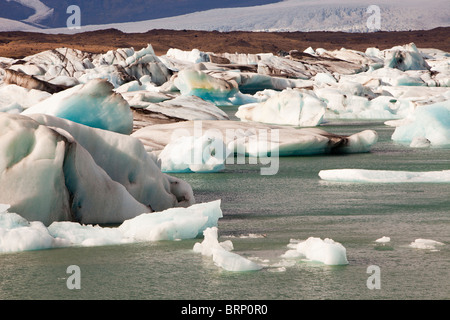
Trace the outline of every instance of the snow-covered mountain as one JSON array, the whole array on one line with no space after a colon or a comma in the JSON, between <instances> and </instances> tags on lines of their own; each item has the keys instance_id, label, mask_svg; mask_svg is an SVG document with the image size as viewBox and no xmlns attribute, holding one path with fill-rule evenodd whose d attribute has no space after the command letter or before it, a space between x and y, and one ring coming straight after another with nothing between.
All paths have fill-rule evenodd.
<instances>
[{"instance_id":1,"label":"snow-covered mountain","mask_svg":"<svg viewBox=\"0 0 450 320\"><path fill-rule=\"evenodd\" d=\"M395 1L389 0L309 0L259 1L255 0L211 1L191 0L187 1L179 0L160 1L130 0L80 1L82 29L70 30L64 27L45 31L69 33L111 28L115 28L125 32L145 32L151 29L177 29L235 31L239 30L248 31L334 31L361 32L374 31L367 26L368 19L374 19L377 12L367 9L372 5L379 7L379 29L385 31L426 30L438 27L450 26L450 7L447 0L437 0L430 2L418 0ZM61 8L78 2L70 0L8 0L28 5L28 8L38 8L43 11L21 20L28 23L34 16L34 25L47 21L47 26L58 27L70 16L64 11L61 15ZM42 2L44 6L35 7L37 2ZM46 15L46 19L35 19ZM53 10L49 19L49 10Z\"/></svg>"}]
</instances>

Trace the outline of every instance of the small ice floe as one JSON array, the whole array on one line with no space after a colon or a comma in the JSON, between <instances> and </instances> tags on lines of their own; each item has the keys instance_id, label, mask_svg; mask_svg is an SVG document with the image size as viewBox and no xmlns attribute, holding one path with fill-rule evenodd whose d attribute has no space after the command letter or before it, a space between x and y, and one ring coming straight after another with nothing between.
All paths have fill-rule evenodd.
<instances>
[{"instance_id":1,"label":"small ice floe","mask_svg":"<svg viewBox=\"0 0 450 320\"><path fill-rule=\"evenodd\" d=\"M355 182L378 183L450 183L450 170L422 172L404 171L380 170L350 169L335 169L333 170L323 170L319 172L319 175L322 180L340 182Z\"/></svg>"},{"instance_id":2,"label":"small ice floe","mask_svg":"<svg viewBox=\"0 0 450 320\"><path fill-rule=\"evenodd\" d=\"M444 245L444 243L429 239L424 239L421 238L417 239L409 245L410 247L418 249L424 249L434 251L439 251L438 247L439 248Z\"/></svg>"},{"instance_id":3,"label":"small ice floe","mask_svg":"<svg viewBox=\"0 0 450 320\"><path fill-rule=\"evenodd\" d=\"M204 240L200 243L196 243L193 248L194 252L200 253L205 256L210 256L216 265L228 271L240 272L247 271L254 271L261 270L262 266L254 262L235 253L230 252L233 248L233 243L229 240L219 243L218 238L218 231L217 227L207 228L203 233L204 235Z\"/></svg>"},{"instance_id":4,"label":"small ice floe","mask_svg":"<svg viewBox=\"0 0 450 320\"><path fill-rule=\"evenodd\" d=\"M319 262L328 265L344 265L348 264L346 253L346 248L341 244L331 239L327 238L323 239L314 237L309 237L307 240L299 242L293 239L287 246L292 249L285 252L282 256L282 258L296 258Z\"/></svg>"},{"instance_id":5,"label":"small ice floe","mask_svg":"<svg viewBox=\"0 0 450 320\"><path fill-rule=\"evenodd\" d=\"M389 243L391 241L390 237L389 237L384 236L376 240L375 241L375 242L380 243Z\"/></svg>"}]
</instances>

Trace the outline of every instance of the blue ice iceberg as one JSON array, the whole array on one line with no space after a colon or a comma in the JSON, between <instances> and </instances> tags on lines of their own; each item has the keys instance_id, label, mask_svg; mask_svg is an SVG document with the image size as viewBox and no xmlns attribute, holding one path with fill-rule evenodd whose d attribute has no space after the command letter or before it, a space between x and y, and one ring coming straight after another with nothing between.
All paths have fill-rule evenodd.
<instances>
[{"instance_id":1,"label":"blue ice iceberg","mask_svg":"<svg viewBox=\"0 0 450 320\"><path fill-rule=\"evenodd\" d=\"M450 147L450 101L448 100L443 102L439 102L434 104L417 107L413 113L404 121L405 123L397 127L392 135L392 139L395 141L407 143L411 143L416 139L420 138L428 140L431 146Z\"/></svg>"},{"instance_id":2,"label":"blue ice iceberg","mask_svg":"<svg viewBox=\"0 0 450 320\"><path fill-rule=\"evenodd\" d=\"M123 99L121 95L114 92L113 87L108 81L101 79L95 79L85 84L79 85L55 94L47 99L25 110L22 114L26 115L37 114L46 114L69 120L92 127L127 134L131 133L133 126L133 116L129 104Z\"/></svg>"}]
</instances>

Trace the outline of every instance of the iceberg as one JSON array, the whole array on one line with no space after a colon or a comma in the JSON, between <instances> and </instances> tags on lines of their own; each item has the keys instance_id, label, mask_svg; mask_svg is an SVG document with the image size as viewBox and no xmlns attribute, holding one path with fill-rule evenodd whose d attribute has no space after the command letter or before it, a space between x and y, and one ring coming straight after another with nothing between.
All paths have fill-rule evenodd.
<instances>
[{"instance_id":1,"label":"iceberg","mask_svg":"<svg viewBox=\"0 0 450 320\"><path fill-rule=\"evenodd\" d=\"M384 236L380 238L375 240L375 242L380 243L387 243L391 241L390 237Z\"/></svg>"},{"instance_id":2,"label":"iceberg","mask_svg":"<svg viewBox=\"0 0 450 320\"><path fill-rule=\"evenodd\" d=\"M235 253L230 252L233 248L232 242L229 240L219 243L218 238L218 231L217 227L210 227L203 231L204 239L201 243L196 243L193 248L193 251L212 258L215 264L227 271L236 272L257 271L262 269L262 266L254 262Z\"/></svg>"},{"instance_id":3,"label":"iceberg","mask_svg":"<svg viewBox=\"0 0 450 320\"><path fill-rule=\"evenodd\" d=\"M236 116L243 121L252 121L275 124L281 125L304 126L316 126L322 123L326 108L326 104L315 95L312 91L304 90L286 89L263 102L243 105L239 107Z\"/></svg>"},{"instance_id":4,"label":"iceberg","mask_svg":"<svg viewBox=\"0 0 450 320\"><path fill-rule=\"evenodd\" d=\"M22 112L23 115L40 114L46 114L69 120L96 128L113 131L125 134L130 134L133 127L133 116L129 104L123 99L121 95L114 92L113 87L109 82L103 79L96 79L84 84L78 85L74 87L55 94L41 102L29 108Z\"/></svg>"},{"instance_id":5,"label":"iceberg","mask_svg":"<svg viewBox=\"0 0 450 320\"><path fill-rule=\"evenodd\" d=\"M319 173L320 178L327 181L346 182L356 182L379 183L450 183L450 170L434 171L423 172L403 171L379 170L351 169L335 169L333 170L321 170Z\"/></svg>"},{"instance_id":6,"label":"iceberg","mask_svg":"<svg viewBox=\"0 0 450 320\"><path fill-rule=\"evenodd\" d=\"M429 70L430 68L413 42L405 46L398 46L384 51L385 57L385 66L389 68L396 68L403 71L410 70Z\"/></svg>"},{"instance_id":7,"label":"iceberg","mask_svg":"<svg viewBox=\"0 0 450 320\"><path fill-rule=\"evenodd\" d=\"M18 214L8 212L10 205L0 205L0 253L6 253L44 249L67 246L69 242L63 239L55 238L50 234L42 222L38 221L29 222Z\"/></svg>"},{"instance_id":8,"label":"iceberg","mask_svg":"<svg viewBox=\"0 0 450 320\"><path fill-rule=\"evenodd\" d=\"M162 173L156 162L156 158L152 158L137 139L109 131L87 127L64 119L43 115L33 115L34 119L25 116L2 113L0 119L0 202L8 202L14 211L30 221L42 221L46 226L55 221L75 221L83 223L119 223L145 212L159 211L176 206L188 206L194 202L192 190L186 182Z\"/></svg>"},{"instance_id":9,"label":"iceberg","mask_svg":"<svg viewBox=\"0 0 450 320\"><path fill-rule=\"evenodd\" d=\"M194 49L190 51L185 51L175 48L171 48L166 52L166 57L167 57L178 60L191 62L192 64L203 62L208 62L210 61L209 56L207 53L202 52L198 49Z\"/></svg>"},{"instance_id":10,"label":"iceberg","mask_svg":"<svg viewBox=\"0 0 450 320\"><path fill-rule=\"evenodd\" d=\"M235 80L227 80L220 78L213 77L207 73L200 70L190 69L184 69L179 72L174 80L174 85L178 88L182 95L191 95L199 97L216 105L230 105L239 104L242 94L239 90L238 85Z\"/></svg>"},{"instance_id":11,"label":"iceberg","mask_svg":"<svg viewBox=\"0 0 450 320\"><path fill-rule=\"evenodd\" d=\"M409 245L411 248L422 249L430 250L434 251L438 251L437 247L438 248L444 245L444 243L429 239L426 239L421 238L417 239Z\"/></svg>"},{"instance_id":12,"label":"iceberg","mask_svg":"<svg viewBox=\"0 0 450 320\"><path fill-rule=\"evenodd\" d=\"M418 138L424 139L428 140L431 146L448 147L450 146L450 100L436 103L433 104L417 107L413 113L407 118L404 124L397 127L396 128L392 136L392 140L405 143L414 143L413 146L415 146Z\"/></svg>"},{"instance_id":13,"label":"iceberg","mask_svg":"<svg viewBox=\"0 0 450 320\"><path fill-rule=\"evenodd\" d=\"M152 47L149 43L147 46L136 52L133 48L130 48L112 50L103 55L96 56L92 61L95 70L91 71L94 74L98 73L101 78L104 75L108 76L108 74L102 71L106 68L112 70L116 69L118 73L123 75L126 79L123 81L117 83L116 87L130 80L134 80L142 78L144 76L149 76L152 82L157 85L161 85L168 81L172 75L170 71L156 55Z\"/></svg>"},{"instance_id":14,"label":"iceberg","mask_svg":"<svg viewBox=\"0 0 450 320\"><path fill-rule=\"evenodd\" d=\"M369 152L373 144L377 142L378 136L374 130L365 130L349 136L336 135L317 128L299 128L262 124L228 120L207 121L187 121L175 123L148 126L134 132L131 136L138 139L152 152L159 152L172 141L172 135L201 137L206 132L214 132L221 137L228 148L236 155L242 155L254 157L275 155L284 156L297 156L336 153L352 153Z\"/></svg>"},{"instance_id":15,"label":"iceberg","mask_svg":"<svg viewBox=\"0 0 450 320\"><path fill-rule=\"evenodd\" d=\"M142 143L138 139L125 135L81 125L67 120L45 115L30 115L34 120L41 124L46 126L60 128L71 134L80 146L86 149L95 161L111 178L124 186L130 194L140 202L149 205L157 212L171 207L182 206L189 206L195 202L192 190L189 184L177 178L161 173L157 157L147 152Z\"/></svg>"},{"instance_id":16,"label":"iceberg","mask_svg":"<svg viewBox=\"0 0 450 320\"><path fill-rule=\"evenodd\" d=\"M188 136L182 136L168 144L159 155L159 159L161 162L161 171L169 173L172 172L218 172L225 169L225 162L231 152L227 147L220 137L216 137L206 134L200 137Z\"/></svg>"},{"instance_id":17,"label":"iceberg","mask_svg":"<svg viewBox=\"0 0 450 320\"><path fill-rule=\"evenodd\" d=\"M211 202L195 204L187 208L172 208L159 212L145 213L125 221L117 227L103 227L99 225L87 224L81 224L76 222L64 221L54 222L47 227L41 221L29 221L17 214L8 212L10 205L0 205L0 253L27 251L77 246L86 247L94 246L117 245L128 243L144 242L168 240L172 241L177 240L192 239L202 235L203 231L209 228L217 226L218 221L223 215L220 207L221 201L217 200Z\"/></svg>"},{"instance_id":18,"label":"iceberg","mask_svg":"<svg viewBox=\"0 0 450 320\"><path fill-rule=\"evenodd\" d=\"M223 217L220 206L222 200L218 200L210 202L195 204L186 208L170 208L161 212L157 212L141 215L129 220L123 222L118 228L125 237L134 239L134 241L149 241L193 239L201 235L208 228L216 227L219 219Z\"/></svg>"},{"instance_id":19,"label":"iceberg","mask_svg":"<svg viewBox=\"0 0 450 320\"><path fill-rule=\"evenodd\" d=\"M181 95L174 98L168 95L160 93L158 94L145 91L137 91L124 94L124 98L128 101L134 112L135 120L140 119L144 121L152 121L153 118L168 119L174 122L186 120L229 120L228 115L214 104L204 100L196 96L187 96Z\"/></svg>"},{"instance_id":20,"label":"iceberg","mask_svg":"<svg viewBox=\"0 0 450 320\"><path fill-rule=\"evenodd\" d=\"M52 96L51 94L45 91L33 89L30 90L20 86L14 85L4 85L0 87L0 112L4 112L19 113L28 108Z\"/></svg>"},{"instance_id":21,"label":"iceberg","mask_svg":"<svg viewBox=\"0 0 450 320\"><path fill-rule=\"evenodd\" d=\"M326 237L323 241L321 238L314 237L310 237L304 241L291 240L287 247L291 248L282 255L283 258L295 258L304 259L317 262L320 262L326 265L347 265L348 263L345 246Z\"/></svg>"}]
</instances>

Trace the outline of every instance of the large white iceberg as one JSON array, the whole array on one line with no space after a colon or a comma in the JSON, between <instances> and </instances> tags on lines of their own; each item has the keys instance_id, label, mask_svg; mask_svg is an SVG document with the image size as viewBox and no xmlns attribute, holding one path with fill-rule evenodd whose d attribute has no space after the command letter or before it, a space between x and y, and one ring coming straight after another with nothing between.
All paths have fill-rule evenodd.
<instances>
[{"instance_id":1,"label":"large white iceberg","mask_svg":"<svg viewBox=\"0 0 450 320\"><path fill-rule=\"evenodd\" d=\"M346 182L359 182L382 183L450 183L450 170L422 172L406 171L380 170L350 169L336 169L332 170L323 170L318 173L321 179L329 181Z\"/></svg>"},{"instance_id":2,"label":"large white iceberg","mask_svg":"<svg viewBox=\"0 0 450 320\"><path fill-rule=\"evenodd\" d=\"M131 133L133 126L133 116L129 104L123 99L121 95L114 92L113 87L108 81L101 79L95 79L85 84L79 85L55 94L47 99L25 110L22 114L27 115L42 113L62 118L93 127L117 132L127 134Z\"/></svg>"},{"instance_id":3,"label":"large white iceberg","mask_svg":"<svg viewBox=\"0 0 450 320\"><path fill-rule=\"evenodd\" d=\"M212 257L213 260L216 265L228 271L236 272L255 271L262 269L262 266L250 260L230 251L234 248L230 240L219 243L218 238L218 231L217 227L210 227L203 231L204 239L201 243L197 242L194 246L192 251L200 253L203 255Z\"/></svg>"},{"instance_id":4,"label":"large white iceberg","mask_svg":"<svg viewBox=\"0 0 450 320\"><path fill-rule=\"evenodd\" d=\"M171 142L172 135L201 137L208 132L214 132L221 136L228 148L235 154L255 157L266 156L294 156L333 153L352 153L369 152L374 143L379 139L376 132L372 130L365 130L349 136L336 135L317 128L304 128L298 129L293 127L279 126L228 120L228 121L217 120L215 121L187 121L176 123L149 126L136 131L131 136L139 139L145 145L148 150L160 151Z\"/></svg>"},{"instance_id":5,"label":"large white iceberg","mask_svg":"<svg viewBox=\"0 0 450 320\"><path fill-rule=\"evenodd\" d=\"M426 139L430 142L431 146L437 146L446 147L450 146L450 100L439 102L431 105L421 106L416 108L415 112L410 115L403 124L397 127L392 135L392 139L395 141L407 143L412 143L414 139L421 138Z\"/></svg>"},{"instance_id":6,"label":"large white iceberg","mask_svg":"<svg viewBox=\"0 0 450 320\"><path fill-rule=\"evenodd\" d=\"M264 102L244 105L240 106L236 114L237 117L244 121L252 121L275 124L299 126L316 126L322 123L326 108L326 104L315 95L312 91L287 89L279 93L274 95Z\"/></svg>"},{"instance_id":7,"label":"large white iceberg","mask_svg":"<svg viewBox=\"0 0 450 320\"><path fill-rule=\"evenodd\" d=\"M291 240L287 247L291 248L281 256L284 258L296 258L319 262L329 265L344 265L348 264L346 249L343 245L331 239L327 238L323 240L320 238L314 237L310 237L304 241Z\"/></svg>"},{"instance_id":8,"label":"large white iceberg","mask_svg":"<svg viewBox=\"0 0 450 320\"><path fill-rule=\"evenodd\" d=\"M0 113L0 202L9 203L13 211L30 221L40 221L47 225L55 221L77 221L83 223L119 223L145 212L158 211L177 206L188 206L194 202L192 191L189 185L181 180L162 173L156 162L156 158L152 158L137 139L109 131L87 127L67 120L45 115L33 115L35 120L25 116Z\"/></svg>"}]
</instances>

